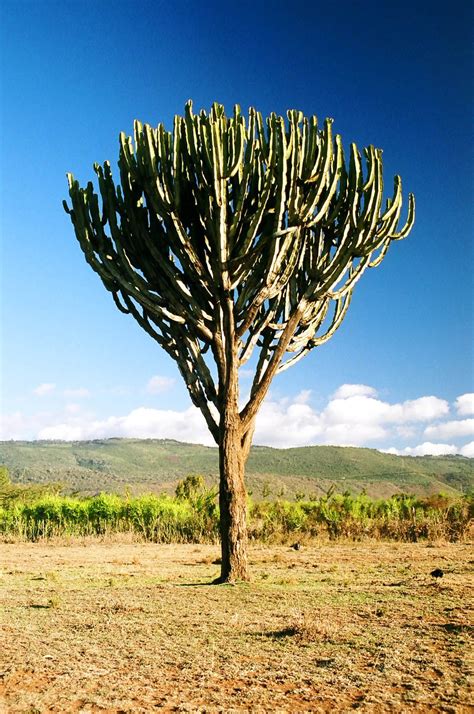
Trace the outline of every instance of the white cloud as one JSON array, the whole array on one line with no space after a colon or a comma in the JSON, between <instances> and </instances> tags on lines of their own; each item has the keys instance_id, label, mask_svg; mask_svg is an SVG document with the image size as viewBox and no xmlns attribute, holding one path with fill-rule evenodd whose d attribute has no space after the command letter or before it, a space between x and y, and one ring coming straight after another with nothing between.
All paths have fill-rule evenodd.
<instances>
[{"instance_id":1,"label":"white cloud","mask_svg":"<svg viewBox=\"0 0 474 714\"><path fill-rule=\"evenodd\" d=\"M324 409L319 413L306 403L309 398L308 389L302 392L293 399L269 400L265 402L257 418L254 443L266 444L277 447L294 446L316 443L350 446L362 446L389 438L391 433L409 429L412 436L414 430L411 424L426 421L446 414L449 410L449 404L444 400L431 396L396 404L391 404L376 398L376 390L366 385L352 385L346 384L337 390Z\"/></svg>"},{"instance_id":2,"label":"white cloud","mask_svg":"<svg viewBox=\"0 0 474 714\"><path fill-rule=\"evenodd\" d=\"M331 425L337 425L344 424L348 425L373 424L378 424L386 422L390 420L390 405L372 397L360 395L356 395L345 398L333 398L328 404L322 414L326 424Z\"/></svg>"},{"instance_id":3,"label":"white cloud","mask_svg":"<svg viewBox=\"0 0 474 714\"><path fill-rule=\"evenodd\" d=\"M20 411L9 414L4 414L0 416L0 440L25 440L35 438L39 426L50 422L55 417L49 412L41 412L31 415L27 415Z\"/></svg>"},{"instance_id":4,"label":"white cloud","mask_svg":"<svg viewBox=\"0 0 474 714\"><path fill-rule=\"evenodd\" d=\"M474 458L474 441L472 441L465 445L461 448L459 453L463 456L471 458Z\"/></svg>"},{"instance_id":5,"label":"white cloud","mask_svg":"<svg viewBox=\"0 0 474 714\"><path fill-rule=\"evenodd\" d=\"M26 422L24 415L18 411L11 414L5 414L0 416L0 440L8 440L12 439L17 440L21 440L25 432Z\"/></svg>"},{"instance_id":6,"label":"white cloud","mask_svg":"<svg viewBox=\"0 0 474 714\"><path fill-rule=\"evenodd\" d=\"M155 375L148 381L146 389L147 392L153 394L157 394L165 392L172 388L175 383L175 379L165 376Z\"/></svg>"},{"instance_id":7,"label":"white cloud","mask_svg":"<svg viewBox=\"0 0 474 714\"><path fill-rule=\"evenodd\" d=\"M332 399L345 399L349 397L358 396L363 396L376 397L378 392L374 388L367 385L359 384L344 384L336 390L336 392L332 395Z\"/></svg>"},{"instance_id":8,"label":"white cloud","mask_svg":"<svg viewBox=\"0 0 474 714\"><path fill-rule=\"evenodd\" d=\"M362 423L358 425L342 423L328 426L325 430L324 443L330 445L353 446L363 446L373 442L381 440L389 435L389 431L378 424Z\"/></svg>"},{"instance_id":9,"label":"white cloud","mask_svg":"<svg viewBox=\"0 0 474 714\"><path fill-rule=\"evenodd\" d=\"M360 445L387 437L392 424L397 426L395 431L408 428L411 423L427 421L435 417L443 416L450 410L447 401L432 397L425 397L397 404L392 404L373 397L361 394L350 396L350 390L341 392L348 394L346 398L335 398L331 399L321 415L325 433L325 443L332 443L344 445Z\"/></svg>"},{"instance_id":10,"label":"white cloud","mask_svg":"<svg viewBox=\"0 0 474 714\"><path fill-rule=\"evenodd\" d=\"M56 388L56 384L52 383L43 383L39 385L33 390L34 394L41 397L52 393Z\"/></svg>"},{"instance_id":11,"label":"white cloud","mask_svg":"<svg viewBox=\"0 0 474 714\"><path fill-rule=\"evenodd\" d=\"M88 439L113 437L154 438L169 438L187 442L209 444L214 443L201 414L195 407L190 407L184 411L160 410L140 407L123 416L112 416L106 419L90 421L71 420L41 429L38 435L38 439L72 441Z\"/></svg>"},{"instance_id":12,"label":"white cloud","mask_svg":"<svg viewBox=\"0 0 474 714\"><path fill-rule=\"evenodd\" d=\"M264 402L257 417L254 443L284 448L284 447L299 446L319 442L322 434L322 426L320 416L307 404L295 402L289 404L286 399L270 400Z\"/></svg>"},{"instance_id":13,"label":"white cloud","mask_svg":"<svg viewBox=\"0 0 474 714\"><path fill-rule=\"evenodd\" d=\"M395 403L378 398L376 390L366 385L342 385L321 409L316 409L311 403L311 391L306 389L291 397L268 396L257 417L254 443L280 447L303 446L313 444L331 444L345 446L371 446L394 453L416 455L430 453L459 453L469 456L474 448L472 444L463 445L464 437L471 431L474 420L470 419L437 422L450 411L447 401L434 396L423 396L417 399ZM41 412L29 414L17 412L4 419L0 439L53 439L76 440L113 437L168 438L197 443L214 444L200 411L193 407L181 411L148 408L140 406L125 414L98 419L96 415L84 412L80 403L72 399L54 413ZM148 382L152 389L165 389L175 380L157 375Z\"/></svg>"},{"instance_id":14,"label":"white cloud","mask_svg":"<svg viewBox=\"0 0 474 714\"><path fill-rule=\"evenodd\" d=\"M417 422L430 421L434 419L441 418L449 413L449 405L447 401L433 396L427 396L412 400L406 401L401 404L393 406L393 416L397 415L396 421L409 422Z\"/></svg>"},{"instance_id":15,"label":"white cloud","mask_svg":"<svg viewBox=\"0 0 474 714\"><path fill-rule=\"evenodd\" d=\"M463 420L455 420L439 424L427 426L424 431L424 435L430 438L436 438L447 439L474 435L474 419L465 419Z\"/></svg>"},{"instance_id":16,"label":"white cloud","mask_svg":"<svg viewBox=\"0 0 474 714\"><path fill-rule=\"evenodd\" d=\"M425 442L415 447L406 447L400 450L393 447L384 451L388 453L400 455L418 456L433 455L439 456L446 455L452 455L460 452L459 450L455 445L451 444Z\"/></svg>"},{"instance_id":17,"label":"white cloud","mask_svg":"<svg viewBox=\"0 0 474 714\"><path fill-rule=\"evenodd\" d=\"M39 432L37 438L41 440L79 441L89 438L93 438L87 436L87 429L79 425L74 426L73 424L56 424L58 425L43 428Z\"/></svg>"},{"instance_id":18,"label":"white cloud","mask_svg":"<svg viewBox=\"0 0 474 714\"><path fill-rule=\"evenodd\" d=\"M465 393L457 398L455 402L455 406L457 411L459 415L464 416L474 414L474 393Z\"/></svg>"},{"instance_id":19,"label":"white cloud","mask_svg":"<svg viewBox=\"0 0 474 714\"><path fill-rule=\"evenodd\" d=\"M82 387L74 389L65 389L63 393L66 397L74 399L90 397L90 391L85 388Z\"/></svg>"},{"instance_id":20,"label":"white cloud","mask_svg":"<svg viewBox=\"0 0 474 714\"><path fill-rule=\"evenodd\" d=\"M434 456L459 454L465 457L474 458L474 441L473 441L461 447L458 447L453 444L426 442L414 447L406 447L402 449L398 449L394 447L387 449L380 449L381 452L397 455L422 456L427 455L434 455Z\"/></svg>"}]
</instances>

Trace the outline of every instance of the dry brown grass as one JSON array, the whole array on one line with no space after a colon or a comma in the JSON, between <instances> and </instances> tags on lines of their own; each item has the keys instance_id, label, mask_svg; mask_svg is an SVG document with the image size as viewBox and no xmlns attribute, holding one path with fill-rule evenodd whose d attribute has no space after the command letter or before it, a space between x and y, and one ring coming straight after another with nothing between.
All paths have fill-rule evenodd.
<instances>
[{"instance_id":1,"label":"dry brown grass","mask_svg":"<svg viewBox=\"0 0 474 714\"><path fill-rule=\"evenodd\" d=\"M208 586L218 572L216 546L177 545L90 542L63 544L2 544L2 647L0 651L0 712L140 712L163 711L222 712L320 712L358 709L368 712L468 712L472 696L468 656L472 642L472 549L466 544L329 544L306 546L297 552L287 547L251 548L253 581L250 585ZM446 573L438 583L428 573L437 566Z\"/></svg>"}]
</instances>

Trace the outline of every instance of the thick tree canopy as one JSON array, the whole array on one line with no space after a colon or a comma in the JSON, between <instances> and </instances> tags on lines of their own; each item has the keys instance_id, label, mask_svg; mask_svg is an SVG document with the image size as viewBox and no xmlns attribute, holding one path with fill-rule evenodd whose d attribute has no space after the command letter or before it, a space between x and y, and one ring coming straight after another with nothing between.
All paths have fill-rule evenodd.
<instances>
[{"instance_id":1,"label":"thick tree canopy","mask_svg":"<svg viewBox=\"0 0 474 714\"><path fill-rule=\"evenodd\" d=\"M354 286L366 268L380 264L392 240L406 237L414 221L414 198L410 195L407 222L398 229L402 205L401 179L396 175L393 196L383 206L382 151L369 145L361 154L353 143L347 164L340 136L333 136L330 118L320 130L316 117L307 118L297 111L288 111L288 122L273 113L264 123L261 114L250 108L247 121L237 105L231 118L226 117L222 105L214 104L210 113L193 114L191 101L187 103L184 117L175 117L173 132L135 122L135 141L121 134L119 166L121 186L114 183L109 162L95 166L102 202L90 182L85 190L68 174L72 207L69 212L86 259L112 293L119 309L132 314L144 329L176 360L195 405L200 408L214 437L218 442L219 389L203 356L210 346L220 370L225 370L228 331L223 324L226 301L230 302L238 365L246 363L257 345L259 356L249 402L242 412L243 423L253 418L274 374L290 366L331 337L346 313Z\"/></svg>"}]
</instances>

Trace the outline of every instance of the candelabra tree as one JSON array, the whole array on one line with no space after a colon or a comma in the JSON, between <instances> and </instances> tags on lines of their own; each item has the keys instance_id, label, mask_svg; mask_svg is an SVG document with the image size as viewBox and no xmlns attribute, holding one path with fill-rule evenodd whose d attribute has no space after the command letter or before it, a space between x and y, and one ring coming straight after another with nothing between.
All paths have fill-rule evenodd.
<instances>
[{"instance_id":1,"label":"candelabra tree","mask_svg":"<svg viewBox=\"0 0 474 714\"><path fill-rule=\"evenodd\" d=\"M290 367L334 334L347 312L354 287L366 268L380 265L391 242L406 237L414 222L414 198L410 194L407 222L399 229L402 200L401 177L395 176L393 195L383 203L382 151L370 146L360 153L353 143L346 163L340 135L333 136L331 118L320 128L316 117L306 118L298 111L288 111L287 120L272 113L265 121L260 113L251 108L246 119L236 105L232 117L226 117L223 106L215 103L209 113L194 114L189 101L183 117L176 115L172 132L135 121L134 140L121 133L119 159L120 184L115 185L110 164L94 165L101 199L90 182L85 189L68 173L70 207L64 202L87 262L97 272L119 310L133 316L142 328L176 361L194 405L200 409L219 449L220 479L219 503L222 558L220 582L248 579L245 470L257 414L274 376ZM239 370L253 355L256 370L246 404L239 404Z\"/></svg>"}]
</instances>

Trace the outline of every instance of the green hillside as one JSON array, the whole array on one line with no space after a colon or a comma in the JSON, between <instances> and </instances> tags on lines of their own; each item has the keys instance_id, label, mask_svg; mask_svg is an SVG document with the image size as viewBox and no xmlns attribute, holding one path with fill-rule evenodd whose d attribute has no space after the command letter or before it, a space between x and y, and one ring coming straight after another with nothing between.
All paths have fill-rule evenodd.
<instances>
[{"instance_id":1,"label":"green hillside","mask_svg":"<svg viewBox=\"0 0 474 714\"><path fill-rule=\"evenodd\" d=\"M203 474L209 484L217 482L218 456L216 448L165 440L106 439L83 442L0 442L0 463L8 467L13 482L30 483L61 482L67 491L91 494L101 491L123 492L127 487L132 493L174 491L177 482L190 474ZM385 454L375 450L349 447L317 446L287 449L254 446L247 467L248 487L255 497L293 497L299 493L320 495L333 486L339 491L359 492L364 489L373 497L385 497L401 492L428 494L440 492L456 494L472 490L474 482L473 460L458 456L432 457L404 457Z\"/></svg>"}]
</instances>

